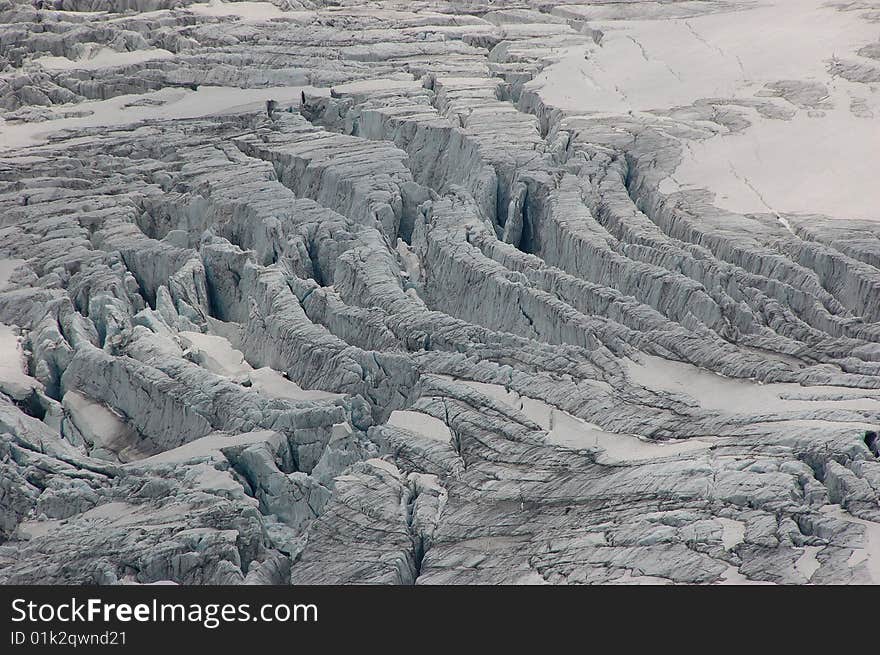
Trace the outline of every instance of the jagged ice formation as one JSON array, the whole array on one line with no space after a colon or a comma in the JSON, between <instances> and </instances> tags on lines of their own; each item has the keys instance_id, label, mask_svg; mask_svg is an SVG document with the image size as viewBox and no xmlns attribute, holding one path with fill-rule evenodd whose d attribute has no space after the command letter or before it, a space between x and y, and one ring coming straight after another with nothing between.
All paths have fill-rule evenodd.
<instances>
[{"instance_id":1,"label":"jagged ice formation","mask_svg":"<svg viewBox=\"0 0 880 655\"><path fill-rule=\"evenodd\" d=\"M394 583L880 583L880 198L865 176L876 176L880 75L880 15L865 3L695 1L579 3L529 0L381 1L0 0L0 583ZM798 34L850 39L779 42L760 29L783 16Z\"/></svg>"}]
</instances>

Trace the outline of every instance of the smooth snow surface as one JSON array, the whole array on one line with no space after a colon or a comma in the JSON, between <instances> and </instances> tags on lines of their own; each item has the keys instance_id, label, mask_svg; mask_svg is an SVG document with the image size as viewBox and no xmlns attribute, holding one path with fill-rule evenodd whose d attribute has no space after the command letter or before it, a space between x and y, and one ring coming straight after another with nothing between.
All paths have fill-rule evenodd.
<instances>
[{"instance_id":1,"label":"smooth snow surface","mask_svg":"<svg viewBox=\"0 0 880 655\"><path fill-rule=\"evenodd\" d=\"M170 51L160 48L131 51L118 51L104 47L91 52L78 60L72 60L66 57L44 56L34 60L39 65L48 70L95 70L119 66L125 66L158 59L172 59L176 56Z\"/></svg>"},{"instance_id":2,"label":"smooth snow surface","mask_svg":"<svg viewBox=\"0 0 880 655\"><path fill-rule=\"evenodd\" d=\"M344 397L344 395L320 390L306 390L273 369L265 367L249 372L248 377L253 388L271 397L293 400L330 400Z\"/></svg>"},{"instance_id":3,"label":"smooth snow surface","mask_svg":"<svg viewBox=\"0 0 880 655\"><path fill-rule=\"evenodd\" d=\"M223 2L219 0L213 0L209 2L192 4L187 7L188 11L205 16L222 17L235 17L247 22L258 22L282 17L286 14L277 6L268 2L252 2L248 1L234 2Z\"/></svg>"},{"instance_id":4,"label":"smooth snow surface","mask_svg":"<svg viewBox=\"0 0 880 655\"><path fill-rule=\"evenodd\" d=\"M214 115L258 109L269 99L274 99L282 106L299 104L302 92L321 94L327 91L306 86L292 86L250 89L201 85L197 90L166 88L154 93L124 95L105 100L85 102L70 106L62 105L54 109L55 114L65 110L74 112L78 115L48 121L27 123L11 122L0 122L0 152L44 142L53 134L63 130L122 126L146 120L179 119ZM132 105L145 99L158 104Z\"/></svg>"},{"instance_id":5,"label":"smooth snow surface","mask_svg":"<svg viewBox=\"0 0 880 655\"><path fill-rule=\"evenodd\" d=\"M200 365L212 372L229 377L236 377L250 373L253 369L245 360L241 351L234 349L228 340L224 337L189 331L181 331L178 336L185 347L191 351Z\"/></svg>"},{"instance_id":6,"label":"smooth snow surface","mask_svg":"<svg viewBox=\"0 0 880 655\"><path fill-rule=\"evenodd\" d=\"M870 390L823 386L804 387L793 383L779 383L761 384L748 380L727 378L691 365L648 355L642 355L639 362L627 360L629 373L637 384L678 394L684 394L695 400L702 408L734 413L753 413L825 409L880 410L880 393Z\"/></svg>"},{"instance_id":7,"label":"smooth snow surface","mask_svg":"<svg viewBox=\"0 0 880 655\"><path fill-rule=\"evenodd\" d=\"M388 425L408 430L437 441L447 442L451 439L452 435L449 429L443 421L429 415L414 411L394 410L388 420Z\"/></svg>"},{"instance_id":8,"label":"smooth snow surface","mask_svg":"<svg viewBox=\"0 0 880 655\"><path fill-rule=\"evenodd\" d=\"M819 567L820 569L820 564L815 555L823 548L820 546L805 546L803 553L795 564L795 568L804 575L808 581Z\"/></svg>"}]
</instances>

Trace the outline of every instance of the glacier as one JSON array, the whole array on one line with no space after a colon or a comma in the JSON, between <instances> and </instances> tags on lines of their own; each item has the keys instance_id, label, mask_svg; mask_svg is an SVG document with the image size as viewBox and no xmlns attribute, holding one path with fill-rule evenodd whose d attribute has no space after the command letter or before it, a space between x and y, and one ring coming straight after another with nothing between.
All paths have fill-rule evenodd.
<instances>
[{"instance_id":1,"label":"glacier","mask_svg":"<svg viewBox=\"0 0 880 655\"><path fill-rule=\"evenodd\" d=\"M880 194L880 8L869 2L693 0L606 2L555 0L333 0L0 0L0 584L880 584Z\"/></svg>"}]
</instances>

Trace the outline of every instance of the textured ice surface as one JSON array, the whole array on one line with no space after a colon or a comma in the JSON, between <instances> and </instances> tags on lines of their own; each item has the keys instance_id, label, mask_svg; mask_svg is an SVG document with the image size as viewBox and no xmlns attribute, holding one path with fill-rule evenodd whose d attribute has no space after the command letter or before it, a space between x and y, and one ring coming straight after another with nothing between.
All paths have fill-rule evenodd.
<instances>
[{"instance_id":1,"label":"textured ice surface","mask_svg":"<svg viewBox=\"0 0 880 655\"><path fill-rule=\"evenodd\" d=\"M61 12L24 0L0 0L0 583L175 584L389 583L394 584L832 584L880 583L880 230L876 178L880 111L880 22L870 3L703 1L562 2L498 0L457 3L265 1L65 0Z\"/></svg>"}]
</instances>

